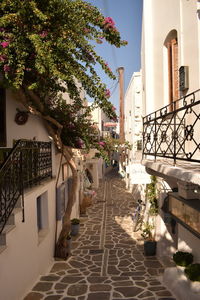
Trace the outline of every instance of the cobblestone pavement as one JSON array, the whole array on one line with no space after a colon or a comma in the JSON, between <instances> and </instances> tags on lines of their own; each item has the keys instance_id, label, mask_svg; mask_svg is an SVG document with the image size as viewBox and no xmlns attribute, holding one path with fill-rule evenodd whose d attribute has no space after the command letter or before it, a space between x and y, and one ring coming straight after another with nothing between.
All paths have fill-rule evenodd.
<instances>
[{"instance_id":1,"label":"cobblestone pavement","mask_svg":"<svg viewBox=\"0 0 200 300\"><path fill-rule=\"evenodd\" d=\"M72 300L120 300L124 299L131 300L141 299L156 300L176 300L167 289L158 279L163 274L164 267L156 257L145 257L143 254L143 244L139 234L133 233L131 224L130 211L135 206L131 194L125 191L123 181L117 178L111 177L104 181L98 190L95 204L87 210L87 217L81 217L81 227L79 236L74 238L72 254L67 261L60 261L55 262L49 274L40 277L40 281L36 283L32 290L23 300L35 300L44 299L55 300L59 299Z\"/></svg>"}]
</instances>

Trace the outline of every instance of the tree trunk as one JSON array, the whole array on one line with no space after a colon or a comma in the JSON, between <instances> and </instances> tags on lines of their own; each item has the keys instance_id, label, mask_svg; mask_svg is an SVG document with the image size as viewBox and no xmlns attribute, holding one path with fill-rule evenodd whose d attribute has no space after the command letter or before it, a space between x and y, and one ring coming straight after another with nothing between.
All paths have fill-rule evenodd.
<instances>
[{"instance_id":1,"label":"tree trunk","mask_svg":"<svg viewBox=\"0 0 200 300\"><path fill-rule=\"evenodd\" d=\"M44 124L49 134L53 139L55 145L59 151L63 151L63 155L65 158L72 172L72 188L69 197L66 210L63 219L63 224L55 249L55 256L59 258L65 259L68 257L67 248L67 237L70 233L71 227L70 219L73 206L76 199L76 194L78 179L77 173L77 169L75 163L73 159L73 153L69 147L64 146L60 137L60 133L62 128L61 124L51 117L43 114L43 105L40 101L39 97L31 92L29 92L29 95L32 99L33 103L35 103L36 107L40 108L40 111L31 106L27 103L27 99L23 89L21 89L13 94L18 101L22 103L29 112L40 117L44 122ZM55 133L55 126L57 127L57 131Z\"/></svg>"},{"instance_id":2,"label":"tree trunk","mask_svg":"<svg viewBox=\"0 0 200 300\"><path fill-rule=\"evenodd\" d=\"M67 250L67 237L70 233L71 229L71 224L70 220L72 209L76 199L76 195L78 179L76 166L73 160L71 159L72 160L68 161L68 165L70 166L72 173L72 188L70 191L70 193L65 213L63 217L63 225L58 240L56 244L55 255L56 257L66 259L68 255ZM65 148L64 152L67 150ZM64 157L66 155L63 153Z\"/></svg>"}]
</instances>

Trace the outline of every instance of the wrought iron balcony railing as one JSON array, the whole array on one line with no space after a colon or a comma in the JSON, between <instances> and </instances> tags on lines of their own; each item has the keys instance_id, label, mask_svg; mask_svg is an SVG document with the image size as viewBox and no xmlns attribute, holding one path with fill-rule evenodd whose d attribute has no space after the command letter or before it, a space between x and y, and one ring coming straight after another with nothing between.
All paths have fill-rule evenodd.
<instances>
[{"instance_id":1,"label":"wrought iron balcony railing","mask_svg":"<svg viewBox=\"0 0 200 300\"><path fill-rule=\"evenodd\" d=\"M173 159L175 165L177 160L180 160L200 163L200 89L199 89L160 109L148 115L143 118L143 156L154 156L155 158L162 157Z\"/></svg>"},{"instance_id":2,"label":"wrought iron balcony railing","mask_svg":"<svg viewBox=\"0 0 200 300\"><path fill-rule=\"evenodd\" d=\"M20 196L22 196L22 209L23 207L23 199L24 189L39 184L42 180L52 176L52 168L51 147L51 143L47 142L30 141L24 140L19 140L14 147L4 162L1 166L0 171L0 233L2 232L6 224L8 219L14 208ZM24 219L24 209L23 211L23 221Z\"/></svg>"}]
</instances>

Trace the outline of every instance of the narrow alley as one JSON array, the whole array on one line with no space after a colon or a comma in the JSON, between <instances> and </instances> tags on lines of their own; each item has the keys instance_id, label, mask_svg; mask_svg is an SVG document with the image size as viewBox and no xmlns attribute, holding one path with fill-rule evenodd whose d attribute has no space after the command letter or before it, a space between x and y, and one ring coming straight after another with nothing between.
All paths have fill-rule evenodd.
<instances>
[{"instance_id":1,"label":"narrow alley","mask_svg":"<svg viewBox=\"0 0 200 300\"><path fill-rule=\"evenodd\" d=\"M158 261L156 257L145 257L143 254L143 247L141 238L139 233L133 233L132 228L132 221L130 217L130 212L134 205L134 200L130 193L126 192L124 186L124 182L120 179L110 175L101 185L97 192L96 203L87 210L87 217L81 217L81 228L79 236L73 239L73 245L72 254L67 261L58 261L54 263L49 273L41 277L29 293L23 300L55 299L70 300L118 300L122 299L133 300L139 299L158 300L176 300L173 296L159 280L163 272L165 266Z\"/></svg>"}]
</instances>

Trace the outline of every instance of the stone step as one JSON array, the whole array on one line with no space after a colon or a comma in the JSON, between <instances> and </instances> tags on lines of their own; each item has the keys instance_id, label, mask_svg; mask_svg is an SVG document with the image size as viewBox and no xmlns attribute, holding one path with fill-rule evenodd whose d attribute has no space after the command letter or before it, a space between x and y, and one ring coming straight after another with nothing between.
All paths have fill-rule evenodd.
<instances>
[{"instance_id":1,"label":"stone step","mask_svg":"<svg viewBox=\"0 0 200 300\"><path fill-rule=\"evenodd\" d=\"M7 248L6 243L6 235L12 230L16 227L15 222L15 215L22 212L21 203L21 198L20 196L13 211L9 217L5 226L1 234L0 235L0 253L4 251Z\"/></svg>"},{"instance_id":2,"label":"stone step","mask_svg":"<svg viewBox=\"0 0 200 300\"><path fill-rule=\"evenodd\" d=\"M0 235L0 246L6 246L6 235L17 226L13 225L6 225L3 230L1 234Z\"/></svg>"},{"instance_id":3,"label":"stone step","mask_svg":"<svg viewBox=\"0 0 200 300\"><path fill-rule=\"evenodd\" d=\"M6 245L2 245L2 247L0 244L0 253L2 253L6 248L7 250L7 246Z\"/></svg>"},{"instance_id":4,"label":"stone step","mask_svg":"<svg viewBox=\"0 0 200 300\"><path fill-rule=\"evenodd\" d=\"M18 199L16 205L15 203L15 208L21 208L22 207L21 202L21 195Z\"/></svg>"}]
</instances>

